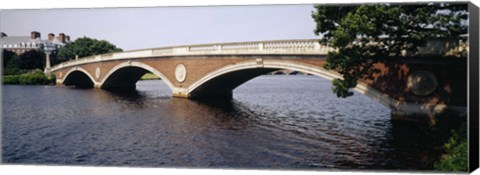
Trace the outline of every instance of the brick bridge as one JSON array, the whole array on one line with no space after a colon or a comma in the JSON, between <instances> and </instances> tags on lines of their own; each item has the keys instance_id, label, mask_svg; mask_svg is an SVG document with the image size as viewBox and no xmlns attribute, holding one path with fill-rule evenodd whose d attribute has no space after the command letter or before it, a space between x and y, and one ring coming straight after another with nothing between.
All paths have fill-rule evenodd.
<instances>
[{"instance_id":1,"label":"brick bridge","mask_svg":"<svg viewBox=\"0 0 480 175\"><path fill-rule=\"evenodd\" d=\"M331 48L319 44L318 40L285 40L283 41L267 41L180 46L138 50L106 54L76 59L62 63L45 71L55 74L57 84L80 87L109 89L114 88L135 88L135 84L145 73L150 72L161 78L172 91L173 97L196 98L223 97L232 98L232 90L249 80L272 71L285 69L302 72L325 78L329 80L342 77L336 72L327 70L322 67L325 63L325 56ZM416 54L407 54L403 57L374 65L382 71L374 75L372 79L362 79L354 90L375 100L391 109L393 118L399 117L425 115L430 116L447 108L466 113L467 79L466 58L457 56L467 53L468 47L462 42L431 41Z\"/></svg>"}]
</instances>

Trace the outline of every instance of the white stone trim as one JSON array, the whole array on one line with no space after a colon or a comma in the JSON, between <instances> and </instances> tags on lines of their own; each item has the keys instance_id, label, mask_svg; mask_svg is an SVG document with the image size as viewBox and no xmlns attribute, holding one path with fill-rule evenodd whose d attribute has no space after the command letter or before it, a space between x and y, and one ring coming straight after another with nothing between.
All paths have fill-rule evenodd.
<instances>
[{"instance_id":1,"label":"white stone trim","mask_svg":"<svg viewBox=\"0 0 480 175\"><path fill-rule=\"evenodd\" d=\"M466 113L466 108L464 107L453 106L453 107L440 104L433 105L402 103L390 97L363 83L359 82L353 90L366 96L388 108L397 112L399 111L408 115L415 114L428 115L440 112L447 108L455 110L462 113ZM329 71L321 67L309 65L292 61L272 60L263 60L263 68L286 69L308 73L317 76L330 80L336 79L337 78L342 79L341 75L335 72ZM258 68L258 60L247 61L225 66L209 73L199 80L194 83L186 89L177 89L177 91L187 97L197 88L203 84L219 76L232 72L241 70Z\"/></svg>"},{"instance_id":2,"label":"white stone trim","mask_svg":"<svg viewBox=\"0 0 480 175\"><path fill-rule=\"evenodd\" d=\"M189 86L187 89L188 95L192 92L197 88L203 84L215 78L228 73L231 72L247 69L250 69L257 68L257 63L254 59L254 61L247 61L233 64L225 66L222 67L209 73L203 77L199 80Z\"/></svg>"},{"instance_id":3,"label":"white stone trim","mask_svg":"<svg viewBox=\"0 0 480 175\"><path fill-rule=\"evenodd\" d=\"M162 79L163 82L173 91L175 87L167 77L162 73L153 67L147 64L139 62L133 61L128 61L117 65L110 70L109 71L103 78L101 82L100 80L100 87L102 87L105 82L113 73L122 68L129 67L138 67L146 70L151 72Z\"/></svg>"},{"instance_id":4,"label":"white stone trim","mask_svg":"<svg viewBox=\"0 0 480 175\"><path fill-rule=\"evenodd\" d=\"M67 67L90 63L115 60L132 59L158 57L187 56L210 55L247 55L249 54L262 55L325 55L334 49L326 45L322 45L319 43L320 39L304 39L302 40L288 40L266 41L243 42L225 43L190 45L167 47L136 50L121 52L98 55L67 61L52 67L51 71L55 71ZM460 53L464 50L468 50L468 45L463 44L457 48L440 48L434 53L439 54L451 50L459 50ZM436 41L437 45L446 41ZM453 55L449 51L446 55ZM424 50L430 48L419 48ZM459 49L463 47L467 49ZM421 54L424 52L418 52Z\"/></svg>"},{"instance_id":5,"label":"white stone trim","mask_svg":"<svg viewBox=\"0 0 480 175\"><path fill-rule=\"evenodd\" d=\"M321 67L309 65L301 63L297 63L292 61L272 60L263 60L263 68L286 69L303 72L318 76L326 79L331 80L338 78L342 79L342 76L339 74L325 69ZM252 61L247 61L229 65L220 68L214 71L209 73L205 76L191 85L187 89L187 93L190 94L197 88L203 84L219 76L232 72L247 69L251 69L258 68L258 63L256 59ZM397 106L400 103L395 100L391 98L387 95L379 92L373 88L369 87L362 83L360 83L352 90L354 90L369 97L383 105L390 108Z\"/></svg>"},{"instance_id":6,"label":"white stone trim","mask_svg":"<svg viewBox=\"0 0 480 175\"><path fill-rule=\"evenodd\" d=\"M324 55L328 53L328 49L324 46L320 46L317 39L308 39L304 40L290 40L268 41L245 42L225 43L212 44L192 45L158 48L137 50L98 55L67 61L52 67L52 72L63 68L82 64L106 61L128 59L133 59L155 57L184 56L201 55L232 55L255 54L265 55L274 54L279 54L286 55L290 54L299 55Z\"/></svg>"}]
</instances>

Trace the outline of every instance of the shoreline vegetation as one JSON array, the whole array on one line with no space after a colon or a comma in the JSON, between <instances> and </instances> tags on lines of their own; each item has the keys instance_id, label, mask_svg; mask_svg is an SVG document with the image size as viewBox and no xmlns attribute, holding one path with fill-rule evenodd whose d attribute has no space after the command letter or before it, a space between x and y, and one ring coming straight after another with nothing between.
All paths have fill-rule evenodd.
<instances>
[{"instance_id":1,"label":"shoreline vegetation","mask_svg":"<svg viewBox=\"0 0 480 175\"><path fill-rule=\"evenodd\" d=\"M143 75L140 79L141 80L161 80L161 78L152 73L147 73Z\"/></svg>"},{"instance_id":2,"label":"shoreline vegetation","mask_svg":"<svg viewBox=\"0 0 480 175\"><path fill-rule=\"evenodd\" d=\"M4 75L2 81L4 85L55 85L56 78L52 75L48 76L43 73L42 71L37 69L33 71L21 74L15 75Z\"/></svg>"},{"instance_id":3,"label":"shoreline vegetation","mask_svg":"<svg viewBox=\"0 0 480 175\"><path fill-rule=\"evenodd\" d=\"M444 143L442 148L443 152L438 161L435 162L434 166L434 170L440 171L445 172L443 171L458 172L468 172L468 157L467 122L465 121L460 121L449 127L443 126L440 128L450 128L449 132L447 132L448 138Z\"/></svg>"},{"instance_id":4,"label":"shoreline vegetation","mask_svg":"<svg viewBox=\"0 0 480 175\"><path fill-rule=\"evenodd\" d=\"M25 73L14 75L4 75L2 81L4 85L55 85L56 81L55 77L53 75L49 76L45 75L42 71L37 69L37 70L32 71ZM151 73L147 73L141 77L140 80L161 80L161 78L160 78L155 75Z\"/></svg>"}]
</instances>

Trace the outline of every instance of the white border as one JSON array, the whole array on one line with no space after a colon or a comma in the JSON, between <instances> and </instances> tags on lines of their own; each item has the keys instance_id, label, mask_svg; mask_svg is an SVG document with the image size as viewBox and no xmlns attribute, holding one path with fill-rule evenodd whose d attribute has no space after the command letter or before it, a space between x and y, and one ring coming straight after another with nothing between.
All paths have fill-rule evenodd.
<instances>
[{"instance_id":1,"label":"white border","mask_svg":"<svg viewBox=\"0 0 480 175\"><path fill-rule=\"evenodd\" d=\"M425 2L440 1L442 0L417 1L405 0L401 1L397 0L357 0L339 1L317 0L235 0L231 1L219 0L206 0L202 1L194 0L175 0L163 1L141 0L75 0L44 0L40 1L36 0L2 0L0 3L0 16L2 9L41 9L64 8L93 8L116 7L142 7L165 6L185 6L224 5L247 5L270 4L300 4L323 3L337 4L346 3L390 2ZM1 174L23 175L24 174L46 175L65 174L79 175L92 174L114 174L118 175L129 174L138 174L145 175L165 173L166 174L227 174L231 175L242 174L279 174L307 174L348 174L377 175L381 173L375 172L355 171L355 172L303 171L282 171L260 170L216 170L200 169L146 168L125 168L107 167L53 166L19 165L0 165L0 170ZM401 174L397 172L387 173L383 172L380 174ZM420 174L435 174L433 173L422 173ZM480 174L478 169L475 174ZM408 174L415 174L407 171Z\"/></svg>"},{"instance_id":2,"label":"white border","mask_svg":"<svg viewBox=\"0 0 480 175\"><path fill-rule=\"evenodd\" d=\"M116 7L146 7L169 6L190 6L235 5L250 5L273 4L311 4L315 3L332 4L362 3L383 2L397 3L420 2L439 2L443 0L440 0L389 0L356 0L340 1L318 0L227 0L229 1L221 0L204 0L200 1L196 0L169 0L163 1L141 0L99 0L41 0L43 1L31 0L2 0L0 9L38 9L67 8L93 8Z\"/></svg>"}]
</instances>

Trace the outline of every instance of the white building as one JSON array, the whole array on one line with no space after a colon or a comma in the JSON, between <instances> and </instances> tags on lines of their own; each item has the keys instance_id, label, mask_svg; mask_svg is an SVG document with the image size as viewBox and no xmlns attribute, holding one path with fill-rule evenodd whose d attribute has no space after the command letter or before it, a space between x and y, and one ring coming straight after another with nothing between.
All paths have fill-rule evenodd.
<instances>
[{"instance_id":1,"label":"white building","mask_svg":"<svg viewBox=\"0 0 480 175\"><path fill-rule=\"evenodd\" d=\"M48 40L42 40L39 32L32 31L30 36L9 36L1 31L0 45L0 49L3 49L15 52L15 53L20 54L30 50L45 50L47 46L54 51L62 47L66 44L70 42L70 37L61 32L57 37L52 33L48 34Z\"/></svg>"}]
</instances>

